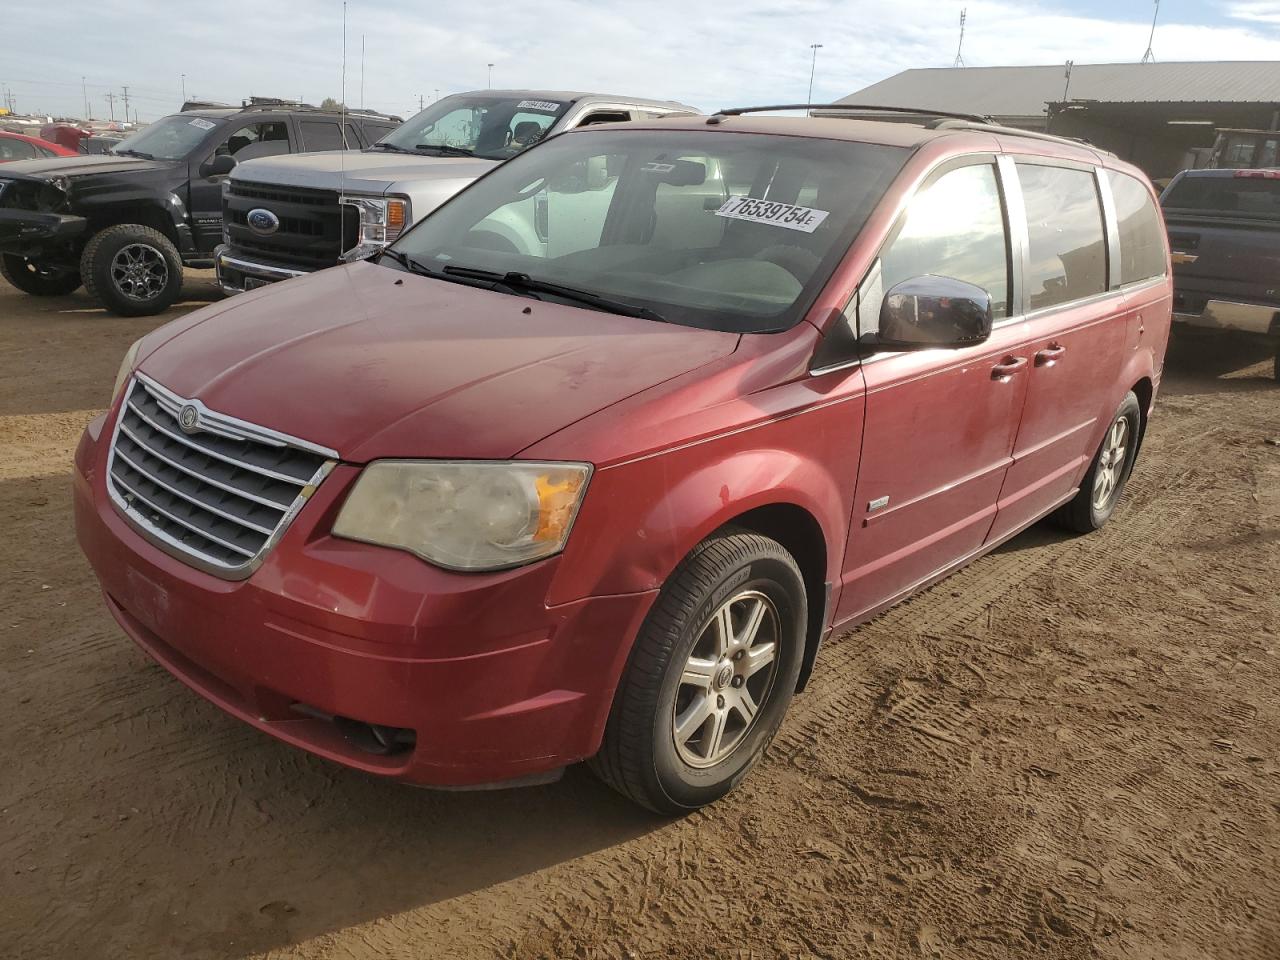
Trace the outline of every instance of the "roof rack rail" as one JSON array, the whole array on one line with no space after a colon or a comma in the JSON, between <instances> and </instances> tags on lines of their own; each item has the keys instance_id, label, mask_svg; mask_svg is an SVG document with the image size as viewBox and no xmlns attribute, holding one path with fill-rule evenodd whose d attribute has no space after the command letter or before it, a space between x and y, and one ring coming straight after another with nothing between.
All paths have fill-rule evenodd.
<instances>
[{"instance_id":1,"label":"roof rack rail","mask_svg":"<svg viewBox=\"0 0 1280 960\"><path fill-rule=\"evenodd\" d=\"M271 98L256 97L246 102L239 108L241 112L284 110L299 112L313 112L331 114L343 112L335 109L330 110L307 103ZM344 112L348 115L377 118L399 123L404 121L402 117L369 109L347 108Z\"/></svg>"},{"instance_id":2,"label":"roof rack rail","mask_svg":"<svg viewBox=\"0 0 1280 960\"><path fill-rule=\"evenodd\" d=\"M990 123L990 118L985 116L924 108L840 103L829 104L790 104L732 108L721 109L708 119L707 123L720 123L726 117L752 113L790 110L856 112L881 112L911 116L963 120L975 123Z\"/></svg>"},{"instance_id":3,"label":"roof rack rail","mask_svg":"<svg viewBox=\"0 0 1280 960\"><path fill-rule=\"evenodd\" d=\"M235 109L232 105L216 101L192 99L184 102L180 108L180 112L187 112L192 110L211 109Z\"/></svg>"},{"instance_id":4,"label":"roof rack rail","mask_svg":"<svg viewBox=\"0 0 1280 960\"><path fill-rule=\"evenodd\" d=\"M1100 147L1085 139L1061 136L1038 131L1032 131L990 122L975 123L949 118L942 118L926 124L926 129L960 129L979 130L998 134L1059 143L1066 145L1081 146L1114 156L1113 151Z\"/></svg>"}]
</instances>

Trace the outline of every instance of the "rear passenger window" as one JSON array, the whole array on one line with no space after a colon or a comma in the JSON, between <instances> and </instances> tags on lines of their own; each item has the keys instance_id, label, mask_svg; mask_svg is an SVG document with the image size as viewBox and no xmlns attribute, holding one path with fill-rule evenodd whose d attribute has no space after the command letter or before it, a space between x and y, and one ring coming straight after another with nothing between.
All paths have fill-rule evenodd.
<instances>
[{"instance_id":1,"label":"rear passenger window","mask_svg":"<svg viewBox=\"0 0 1280 960\"><path fill-rule=\"evenodd\" d=\"M1032 311L1100 294L1106 290L1106 246L1102 213L1093 172L1083 170L1018 163L1017 171L1024 198L1028 228L1029 250L1026 280Z\"/></svg>"},{"instance_id":2,"label":"rear passenger window","mask_svg":"<svg viewBox=\"0 0 1280 960\"><path fill-rule=\"evenodd\" d=\"M304 150L311 151L342 150L345 146L340 126L337 122L326 120L300 120L299 127L304 143ZM352 134L351 146L358 146L358 142Z\"/></svg>"},{"instance_id":3,"label":"rear passenger window","mask_svg":"<svg viewBox=\"0 0 1280 960\"><path fill-rule=\"evenodd\" d=\"M1126 284L1164 275L1166 259L1162 226L1150 193L1145 186L1133 177L1109 170L1107 174L1111 189L1118 223L1120 247L1120 284Z\"/></svg>"},{"instance_id":4,"label":"rear passenger window","mask_svg":"<svg viewBox=\"0 0 1280 960\"><path fill-rule=\"evenodd\" d=\"M1008 253L1002 203L994 164L974 164L946 173L914 197L899 231L881 254L881 284L875 300L901 281L925 275L935 275L965 281L985 289L991 295L994 318L1008 317L1009 289ZM872 303L869 290L865 310L861 309L863 333L875 328L880 302Z\"/></svg>"}]
</instances>

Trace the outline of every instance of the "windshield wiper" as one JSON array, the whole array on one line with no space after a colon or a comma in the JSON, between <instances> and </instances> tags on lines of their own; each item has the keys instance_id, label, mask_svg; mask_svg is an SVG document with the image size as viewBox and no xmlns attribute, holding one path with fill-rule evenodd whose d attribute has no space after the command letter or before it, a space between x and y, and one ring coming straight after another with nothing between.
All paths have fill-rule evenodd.
<instances>
[{"instance_id":1,"label":"windshield wiper","mask_svg":"<svg viewBox=\"0 0 1280 960\"><path fill-rule=\"evenodd\" d=\"M473 157L477 155L471 149L445 144L416 144L414 150L421 151L436 151L441 155Z\"/></svg>"},{"instance_id":2,"label":"windshield wiper","mask_svg":"<svg viewBox=\"0 0 1280 960\"><path fill-rule=\"evenodd\" d=\"M658 322L667 322L663 316L646 307L607 297L588 291L531 277L527 274L513 271L504 273L460 266L444 266L443 272L452 276L492 282L513 290L546 294L606 312Z\"/></svg>"},{"instance_id":3,"label":"windshield wiper","mask_svg":"<svg viewBox=\"0 0 1280 960\"><path fill-rule=\"evenodd\" d=\"M378 150L378 149L404 153L413 154L415 151L398 145L386 142L378 142L369 147L370 150Z\"/></svg>"},{"instance_id":4,"label":"windshield wiper","mask_svg":"<svg viewBox=\"0 0 1280 960\"><path fill-rule=\"evenodd\" d=\"M151 160L155 159L154 155L129 148L130 149L115 149L113 152L118 155L131 156L144 159Z\"/></svg>"}]
</instances>

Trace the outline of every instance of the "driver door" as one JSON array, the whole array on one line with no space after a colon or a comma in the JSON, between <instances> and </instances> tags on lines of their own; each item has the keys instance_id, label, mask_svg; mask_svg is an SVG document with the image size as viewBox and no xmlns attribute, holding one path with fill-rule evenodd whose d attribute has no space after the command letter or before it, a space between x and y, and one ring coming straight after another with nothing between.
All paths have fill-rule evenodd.
<instances>
[{"instance_id":1,"label":"driver door","mask_svg":"<svg viewBox=\"0 0 1280 960\"><path fill-rule=\"evenodd\" d=\"M910 592L983 546L993 521L1002 484L1008 470L1027 387L1027 363L1009 351L1020 339L1016 323L1008 323L1011 285L1009 233L995 157L981 156L947 163L917 192L858 293L858 334L875 333L884 295L900 281L930 274L978 284L991 294L995 327L989 341L970 347L870 354L860 365L866 388L865 427L837 620L865 615Z\"/></svg>"}]
</instances>

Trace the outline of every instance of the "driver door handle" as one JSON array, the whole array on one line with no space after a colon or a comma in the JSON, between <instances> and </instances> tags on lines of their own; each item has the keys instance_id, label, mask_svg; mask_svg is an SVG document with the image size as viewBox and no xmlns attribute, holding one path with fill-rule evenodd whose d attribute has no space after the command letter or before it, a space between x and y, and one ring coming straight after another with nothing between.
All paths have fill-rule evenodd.
<instances>
[{"instance_id":1,"label":"driver door handle","mask_svg":"<svg viewBox=\"0 0 1280 960\"><path fill-rule=\"evenodd\" d=\"M1052 366L1066 354L1066 348L1060 345L1055 342L1035 354L1035 366L1040 367Z\"/></svg>"},{"instance_id":2,"label":"driver door handle","mask_svg":"<svg viewBox=\"0 0 1280 960\"><path fill-rule=\"evenodd\" d=\"M1007 382L1027 366L1028 362L1025 357L1009 356L992 368L991 377L993 381Z\"/></svg>"}]
</instances>

